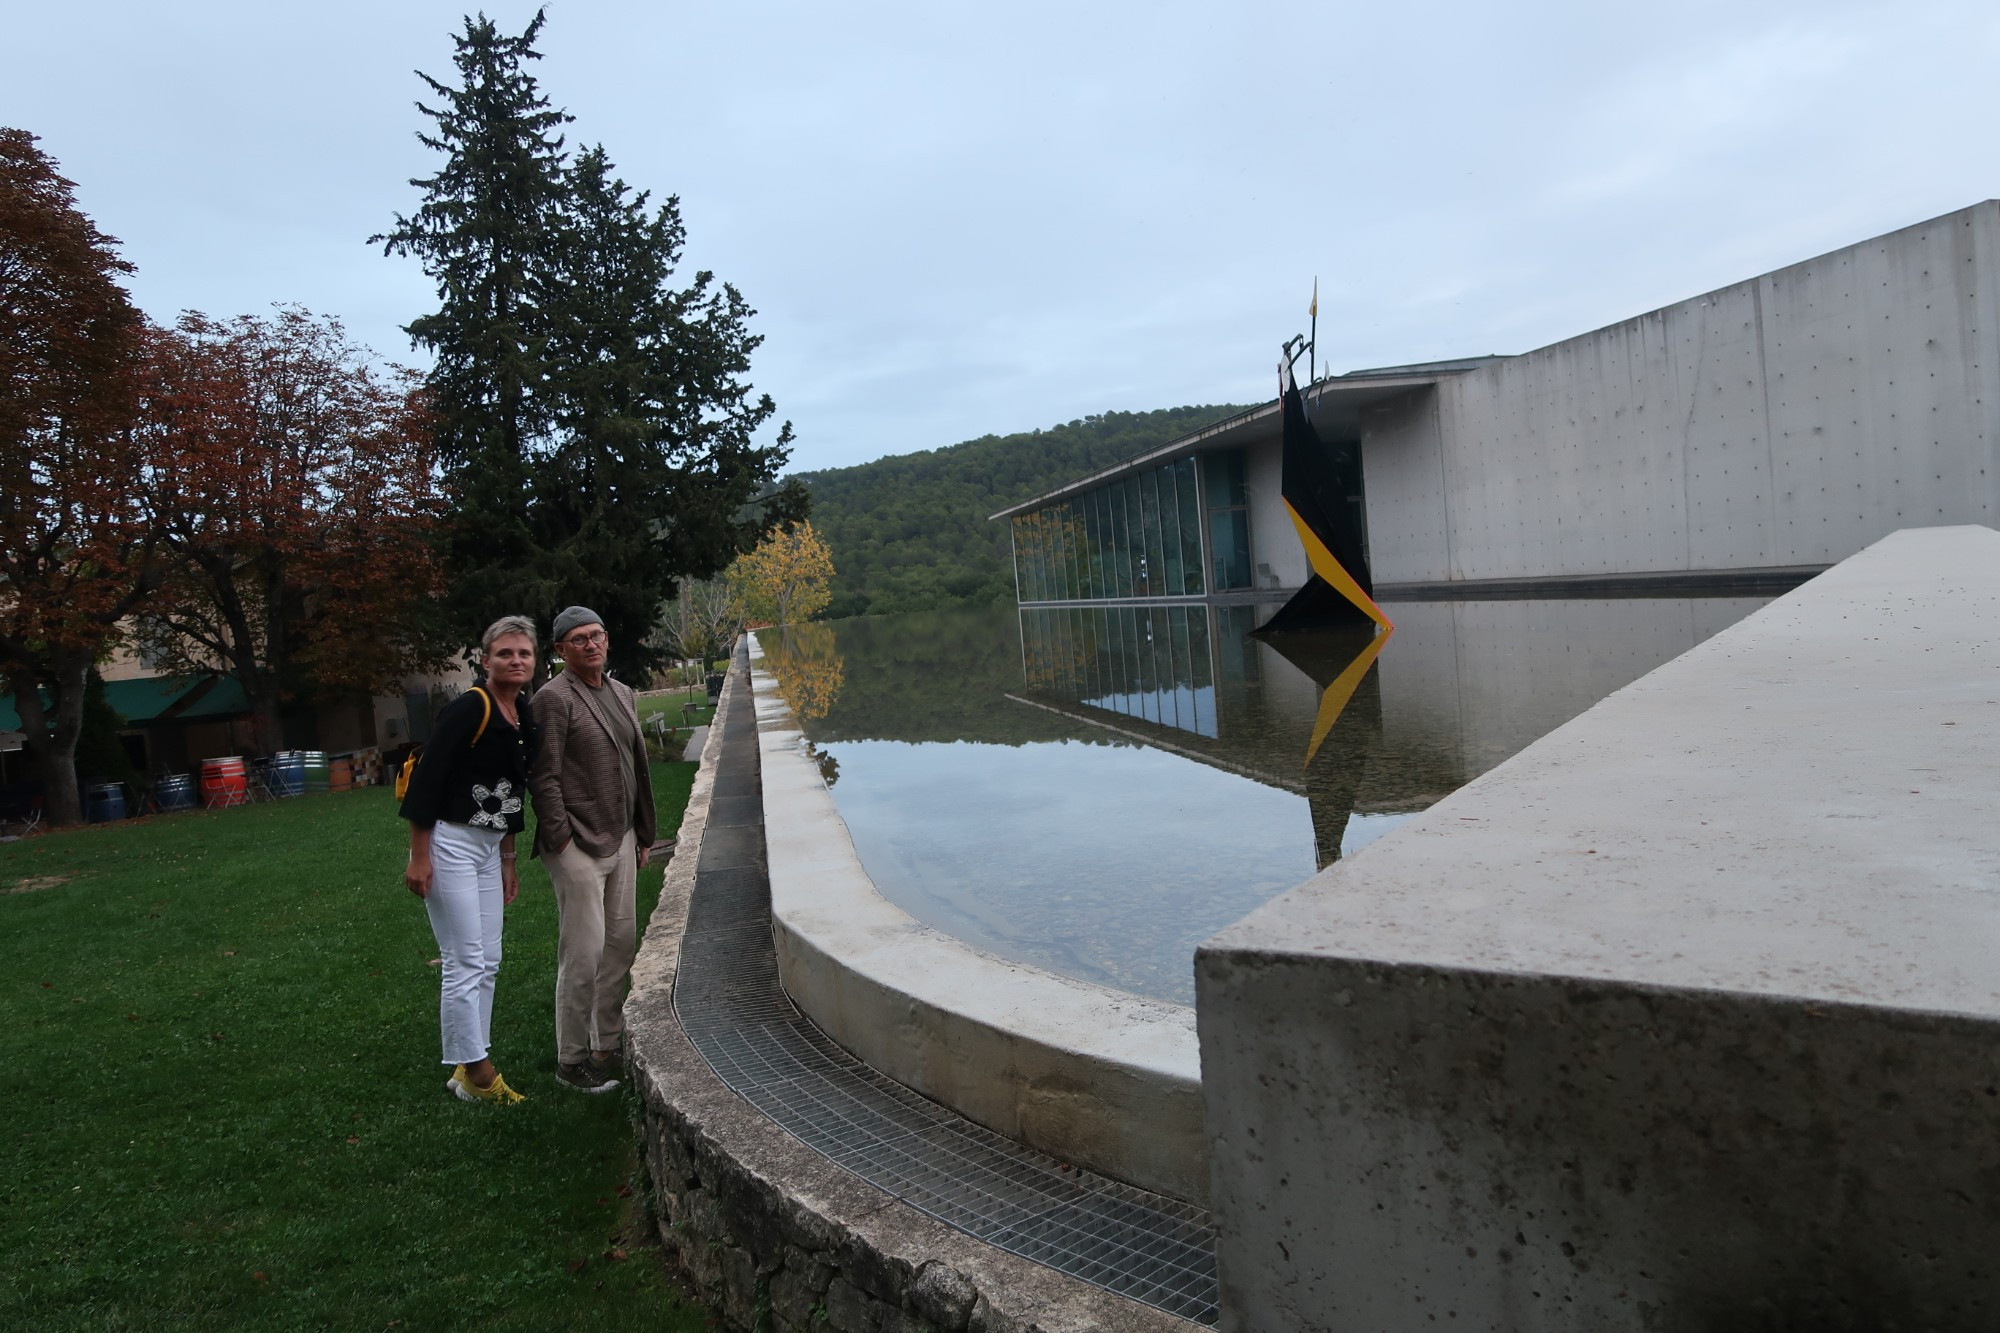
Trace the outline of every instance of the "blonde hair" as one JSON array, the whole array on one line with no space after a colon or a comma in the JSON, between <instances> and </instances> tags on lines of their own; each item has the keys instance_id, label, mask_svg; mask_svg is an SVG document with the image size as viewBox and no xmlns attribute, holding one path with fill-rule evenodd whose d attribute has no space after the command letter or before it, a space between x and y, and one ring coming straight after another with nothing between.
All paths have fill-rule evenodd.
<instances>
[{"instance_id":1,"label":"blonde hair","mask_svg":"<svg viewBox=\"0 0 2000 1333\"><path fill-rule=\"evenodd\" d=\"M508 615L497 620L487 627L481 638L481 652L483 657L491 652L493 644L500 638L512 635L526 636L532 645L537 641L533 622L526 617L518 615Z\"/></svg>"}]
</instances>

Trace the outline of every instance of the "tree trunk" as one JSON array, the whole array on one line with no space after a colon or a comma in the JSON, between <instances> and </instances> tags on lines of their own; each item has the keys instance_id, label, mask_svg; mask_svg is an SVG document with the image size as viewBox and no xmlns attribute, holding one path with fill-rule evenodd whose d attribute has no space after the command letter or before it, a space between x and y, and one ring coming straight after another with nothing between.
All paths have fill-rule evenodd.
<instances>
[{"instance_id":1,"label":"tree trunk","mask_svg":"<svg viewBox=\"0 0 2000 1333\"><path fill-rule=\"evenodd\" d=\"M83 821L82 800L74 756L81 731L85 690L91 658L75 652L53 654L46 681L24 672L15 675L15 698L25 737L24 743L43 788L44 816L52 826L75 825ZM43 708L39 688L46 683L54 700L51 708Z\"/></svg>"}]
</instances>

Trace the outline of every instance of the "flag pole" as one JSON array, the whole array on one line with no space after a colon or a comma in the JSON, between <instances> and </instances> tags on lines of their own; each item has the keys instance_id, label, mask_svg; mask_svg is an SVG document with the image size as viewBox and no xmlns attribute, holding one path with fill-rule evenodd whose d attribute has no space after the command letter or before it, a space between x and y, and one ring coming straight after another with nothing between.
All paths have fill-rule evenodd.
<instances>
[{"instance_id":1,"label":"flag pole","mask_svg":"<svg viewBox=\"0 0 2000 1333\"><path fill-rule=\"evenodd\" d=\"M1316 384L1316 333L1317 311L1317 277L1315 276L1313 284L1313 293L1310 307L1309 374L1308 385Z\"/></svg>"}]
</instances>

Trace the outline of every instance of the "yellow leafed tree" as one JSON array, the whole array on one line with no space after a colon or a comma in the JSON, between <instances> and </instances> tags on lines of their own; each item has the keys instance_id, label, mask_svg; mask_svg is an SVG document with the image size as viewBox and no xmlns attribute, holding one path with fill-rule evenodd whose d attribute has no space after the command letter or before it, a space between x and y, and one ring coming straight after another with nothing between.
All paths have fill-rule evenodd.
<instances>
[{"instance_id":1,"label":"yellow leafed tree","mask_svg":"<svg viewBox=\"0 0 2000 1333\"><path fill-rule=\"evenodd\" d=\"M728 571L728 580L749 620L785 625L806 621L826 607L831 597L830 582L835 572L831 551L815 532L808 520L772 532L755 550L737 558Z\"/></svg>"}]
</instances>

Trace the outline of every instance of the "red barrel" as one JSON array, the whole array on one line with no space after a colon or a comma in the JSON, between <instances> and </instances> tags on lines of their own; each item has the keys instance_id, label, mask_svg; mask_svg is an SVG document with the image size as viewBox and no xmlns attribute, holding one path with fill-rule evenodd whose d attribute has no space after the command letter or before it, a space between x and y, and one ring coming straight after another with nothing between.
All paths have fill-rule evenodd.
<instances>
[{"instance_id":1,"label":"red barrel","mask_svg":"<svg viewBox=\"0 0 2000 1333\"><path fill-rule=\"evenodd\" d=\"M244 761L241 757L226 757L202 761L200 783L203 804L205 808L236 806L248 803L248 797Z\"/></svg>"}]
</instances>

